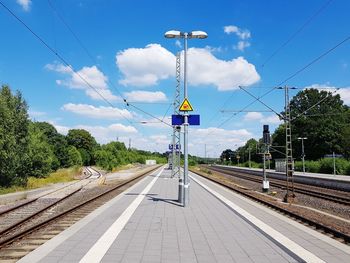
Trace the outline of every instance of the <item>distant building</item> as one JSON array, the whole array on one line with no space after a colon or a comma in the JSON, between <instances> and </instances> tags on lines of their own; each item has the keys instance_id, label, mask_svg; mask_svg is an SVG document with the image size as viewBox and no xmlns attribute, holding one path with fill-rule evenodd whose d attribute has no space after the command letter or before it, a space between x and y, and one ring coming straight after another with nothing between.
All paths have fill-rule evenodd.
<instances>
[{"instance_id":1,"label":"distant building","mask_svg":"<svg viewBox=\"0 0 350 263\"><path fill-rule=\"evenodd\" d=\"M156 164L156 160L146 160L146 165L155 165Z\"/></svg>"}]
</instances>

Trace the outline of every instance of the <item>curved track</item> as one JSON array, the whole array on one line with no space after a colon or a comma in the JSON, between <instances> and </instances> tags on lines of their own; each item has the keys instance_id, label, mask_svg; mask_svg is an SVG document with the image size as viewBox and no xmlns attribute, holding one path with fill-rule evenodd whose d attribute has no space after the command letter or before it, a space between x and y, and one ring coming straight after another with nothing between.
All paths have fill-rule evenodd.
<instances>
[{"instance_id":1,"label":"curved track","mask_svg":"<svg viewBox=\"0 0 350 263\"><path fill-rule=\"evenodd\" d=\"M68 227L117 195L123 190L140 180L146 175L159 168L159 166L150 169L122 182L115 185L102 187L104 189L97 191L93 191L89 194L84 194L79 198L74 199L74 195L66 199L66 202L62 202L62 206L54 212L49 209L44 211L51 213L51 216L46 216L43 218L37 215L33 217L31 215L26 218L27 223L25 227L21 225L12 224L7 230L6 235L2 235L0 241L0 261L5 260L16 261L34 249L39 245L43 243ZM24 244L25 249L21 248L20 244ZM38 220L33 218L41 218Z\"/></svg>"}]
</instances>

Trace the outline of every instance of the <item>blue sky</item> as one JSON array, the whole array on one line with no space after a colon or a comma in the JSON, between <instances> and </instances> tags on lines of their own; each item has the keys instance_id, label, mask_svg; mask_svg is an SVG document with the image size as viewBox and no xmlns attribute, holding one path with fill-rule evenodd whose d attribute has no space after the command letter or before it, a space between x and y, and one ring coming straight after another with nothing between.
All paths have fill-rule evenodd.
<instances>
[{"instance_id":1,"label":"blue sky","mask_svg":"<svg viewBox=\"0 0 350 263\"><path fill-rule=\"evenodd\" d=\"M247 90L256 96L260 96L283 81L323 53L350 35L349 24L350 2L345 0L296 0L196 1L104 1L100 0L60 1L0 0L10 9L53 49L61 55L78 74L73 72L0 5L1 46L0 51L0 82L22 92L29 105L31 118L38 121L49 121L63 134L72 128L83 128L89 130L101 144L117 139L127 143L131 137L132 147L154 151L166 151L171 138L171 128L159 122L154 116L168 122L171 114L175 88L175 54L183 49L183 42L164 38L164 32L173 29L184 31L201 30L207 32L208 38L203 40L193 39L188 41L188 65L189 99L197 114L201 114L201 126L190 128L189 153L203 156L205 143L209 157L219 156L223 149L239 147L248 139L261 137L263 124L269 124L273 132L280 122L272 112L258 112L267 108L256 102L244 112L234 116L219 110L241 110L254 99L237 87L241 85L247 86ZM336 88L346 104L350 105L349 62L350 41L342 45L298 75L282 84L300 88L296 91L291 91L291 96L305 87ZM282 90L275 90L262 100L278 112L283 110L284 96ZM268 58L305 24L302 30L270 59ZM123 97L142 110L123 104ZM89 87L79 76L88 81Z\"/></svg>"}]
</instances>

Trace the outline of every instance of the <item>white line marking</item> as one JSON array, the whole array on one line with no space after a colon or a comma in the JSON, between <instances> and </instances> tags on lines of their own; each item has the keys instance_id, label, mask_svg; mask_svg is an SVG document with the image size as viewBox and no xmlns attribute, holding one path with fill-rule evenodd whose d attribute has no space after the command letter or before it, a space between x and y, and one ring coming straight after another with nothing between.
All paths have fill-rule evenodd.
<instances>
[{"instance_id":1,"label":"white line marking","mask_svg":"<svg viewBox=\"0 0 350 263\"><path fill-rule=\"evenodd\" d=\"M306 262L315 263L319 263L326 262L321 259L312 253L302 247L282 234L249 213L245 210L235 204L217 192L213 190L203 183L196 179L192 176L189 177L196 182L205 189L210 192L246 219L266 234L276 241L281 245L299 257Z\"/></svg>"},{"instance_id":2,"label":"white line marking","mask_svg":"<svg viewBox=\"0 0 350 263\"><path fill-rule=\"evenodd\" d=\"M80 263L100 262L106 253L117 237L129 220L146 195L154 184L162 172L164 168L163 167L156 176L144 189L119 217L90 249L80 261Z\"/></svg>"}]
</instances>

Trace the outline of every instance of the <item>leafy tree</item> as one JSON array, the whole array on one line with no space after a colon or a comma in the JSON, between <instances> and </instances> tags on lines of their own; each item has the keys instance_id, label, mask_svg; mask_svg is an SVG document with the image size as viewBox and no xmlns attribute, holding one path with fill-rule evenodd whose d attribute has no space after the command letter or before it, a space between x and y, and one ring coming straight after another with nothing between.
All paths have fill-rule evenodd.
<instances>
[{"instance_id":1,"label":"leafy tree","mask_svg":"<svg viewBox=\"0 0 350 263\"><path fill-rule=\"evenodd\" d=\"M76 147L79 151L81 155L83 162L84 165L89 165L94 164L93 154L97 147L97 144L95 139L88 131L81 129L70 129L68 133L66 138L69 145Z\"/></svg>"},{"instance_id":2,"label":"leafy tree","mask_svg":"<svg viewBox=\"0 0 350 263\"><path fill-rule=\"evenodd\" d=\"M73 146L68 146L68 152L67 157L68 155L67 162L67 166L73 166L77 165L79 166L83 164L82 159L82 158L79 151Z\"/></svg>"},{"instance_id":3,"label":"leafy tree","mask_svg":"<svg viewBox=\"0 0 350 263\"><path fill-rule=\"evenodd\" d=\"M249 151L250 153L250 160L255 162L261 162L262 158L260 154L259 156L258 149L258 144L260 143L253 138L251 138L246 142L244 146L238 148L236 152L236 154L238 153L242 162L247 161L249 160Z\"/></svg>"},{"instance_id":4,"label":"leafy tree","mask_svg":"<svg viewBox=\"0 0 350 263\"><path fill-rule=\"evenodd\" d=\"M34 124L30 122L29 129L29 160L30 166L28 170L28 175L36 177L43 177L47 176L49 172L53 169L57 169L57 165L58 161L52 149L52 147L47 141L47 139L43 132Z\"/></svg>"},{"instance_id":5,"label":"leafy tree","mask_svg":"<svg viewBox=\"0 0 350 263\"><path fill-rule=\"evenodd\" d=\"M333 151L337 153L345 153L345 149L341 144L342 132L349 124L346 112L347 113L349 111L348 107L344 105L339 95L334 95L330 92L324 91L320 91L316 89L305 89L307 90L300 91L290 102L292 124L292 136L293 156L301 156L301 150L300 141L297 140L298 137L307 137L308 139L304 141L305 147L305 154L307 158L313 160L321 158L326 154L332 153ZM285 145L285 140L284 129L280 126L275 133L273 141L279 145Z\"/></svg>"},{"instance_id":6,"label":"leafy tree","mask_svg":"<svg viewBox=\"0 0 350 263\"><path fill-rule=\"evenodd\" d=\"M66 139L64 135L58 133L55 127L52 125L46 122L35 122L35 124L43 133L46 137L48 142L53 148L54 153L58 161L58 166L61 167L67 167L69 166L68 161L68 144Z\"/></svg>"},{"instance_id":7,"label":"leafy tree","mask_svg":"<svg viewBox=\"0 0 350 263\"><path fill-rule=\"evenodd\" d=\"M223 151L220 157L220 158L222 162L224 161L229 162L234 155L234 153L231 149L227 149Z\"/></svg>"},{"instance_id":8,"label":"leafy tree","mask_svg":"<svg viewBox=\"0 0 350 263\"><path fill-rule=\"evenodd\" d=\"M0 90L0 170L0 186L6 187L15 184L25 184L27 180L28 162L28 142L29 144L28 128L29 122L27 110L27 105L19 91L13 96L9 87L5 85Z\"/></svg>"}]
</instances>

